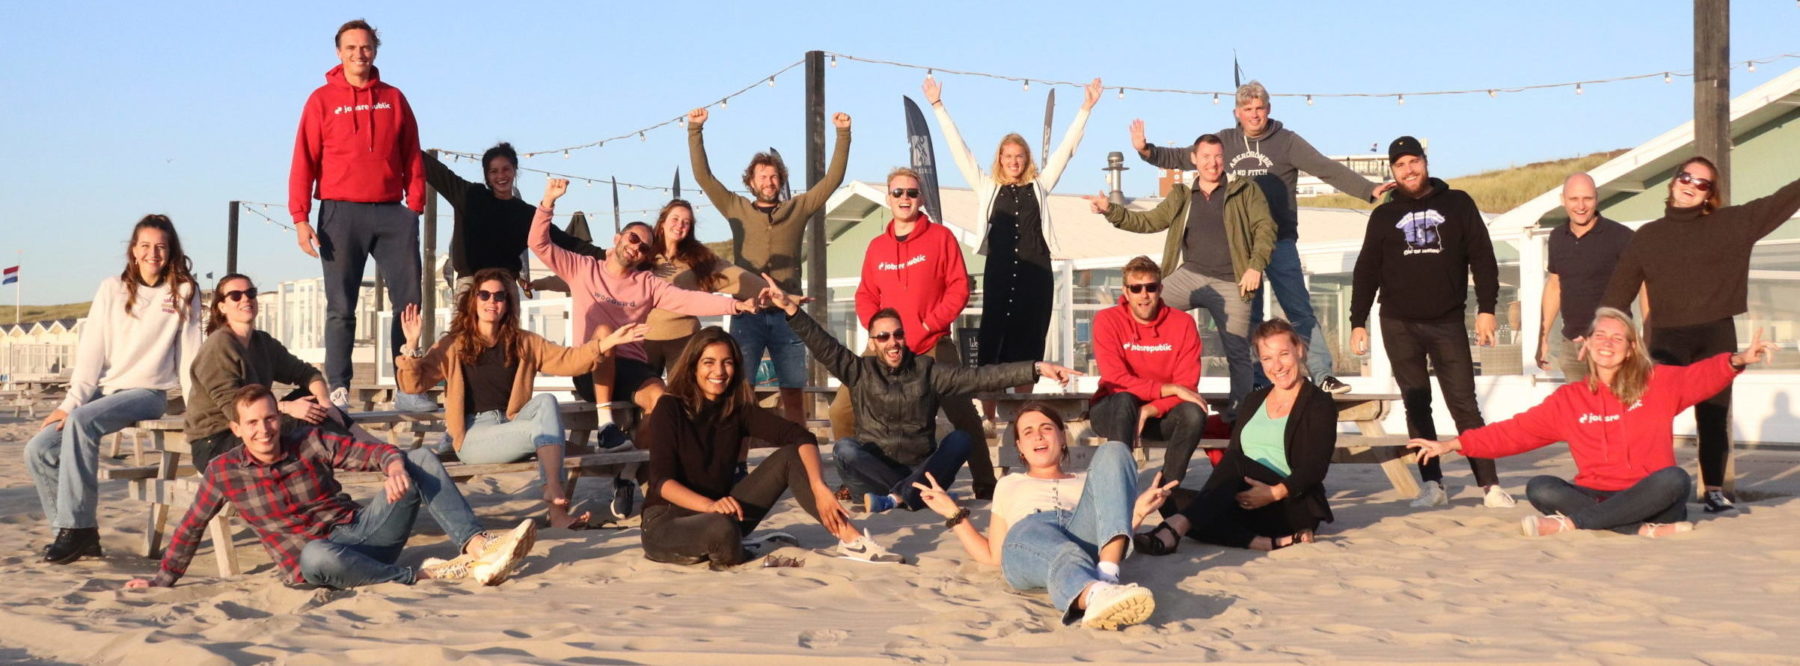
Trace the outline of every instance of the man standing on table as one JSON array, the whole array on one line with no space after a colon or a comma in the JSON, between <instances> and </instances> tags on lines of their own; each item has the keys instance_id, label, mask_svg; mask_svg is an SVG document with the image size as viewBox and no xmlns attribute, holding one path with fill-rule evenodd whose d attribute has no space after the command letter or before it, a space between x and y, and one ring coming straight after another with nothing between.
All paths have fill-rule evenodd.
<instances>
[{"instance_id":1,"label":"man standing on table","mask_svg":"<svg viewBox=\"0 0 1800 666\"><path fill-rule=\"evenodd\" d=\"M376 30L360 18L341 25L335 39L340 65L326 72L327 83L314 91L303 108L290 171L289 208L300 247L306 254L322 259L327 309L325 327L325 373L333 403L346 410L353 377L351 357L359 296L367 257L373 256L384 275L393 311L421 302L421 264L418 217L424 210L425 173L414 114L401 91L382 81L374 63L380 43ZM431 410L437 405L421 395L398 394L395 407L404 410ZM404 339L396 316L390 328L390 349L398 349ZM311 202L316 197L321 201L318 231L310 223Z\"/></svg>"},{"instance_id":2,"label":"man standing on table","mask_svg":"<svg viewBox=\"0 0 1800 666\"><path fill-rule=\"evenodd\" d=\"M1410 438L1436 439L1427 361L1437 380L1459 433L1484 426L1475 393L1473 363L1464 316L1467 286L1472 272L1477 300L1476 339L1483 346L1493 345L1497 326L1498 267L1485 223L1471 196L1429 176L1424 148L1416 138L1402 135L1389 146L1390 165L1399 189L1371 213L1362 247L1355 263L1350 317L1353 353L1364 356L1369 350L1368 316L1379 292L1384 345L1403 398ZM1468 458L1478 484L1484 488L1484 505L1499 508L1515 506L1513 498L1500 487L1492 459ZM1448 502L1438 458L1418 462L1425 484L1413 507L1447 506Z\"/></svg>"},{"instance_id":3,"label":"man standing on table","mask_svg":"<svg viewBox=\"0 0 1800 666\"><path fill-rule=\"evenodd\" d=\"M1569 222L1549 232L1547 276L1543 290L1536 363L1540 369L1549 370L1551 324L1560 312L1563 319L1560 343L1556 345L1558 361L1567 382L1576 382L1587 378L1588 366L1581 354L1582 345L1619 259L1634 234L1629 227L1599 216L1596 185L1587 173L1575 173L1565 179L1561 199Z\"/></svg>"}]
</instances>

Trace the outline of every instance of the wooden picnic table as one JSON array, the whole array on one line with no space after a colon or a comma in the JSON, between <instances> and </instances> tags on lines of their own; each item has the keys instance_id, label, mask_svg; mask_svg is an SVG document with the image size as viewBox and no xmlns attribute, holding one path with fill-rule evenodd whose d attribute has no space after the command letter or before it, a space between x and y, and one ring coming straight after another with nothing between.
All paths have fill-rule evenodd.
<instances>
[{"instance_id":1,"label":"wooden picnic table","mask_svg":"<svg viewBox=\"0 0 1800 666\"><path fill-rule=\"evenodd\" d=\"M351 408L355 411L364 412L374 411L383 406L391 409L398 389L392 385L363 385L353 384L348 390ZM434 386L426 391L425 395L435 400L441 399L443 386Z\"/></svg>"}]
</instances>

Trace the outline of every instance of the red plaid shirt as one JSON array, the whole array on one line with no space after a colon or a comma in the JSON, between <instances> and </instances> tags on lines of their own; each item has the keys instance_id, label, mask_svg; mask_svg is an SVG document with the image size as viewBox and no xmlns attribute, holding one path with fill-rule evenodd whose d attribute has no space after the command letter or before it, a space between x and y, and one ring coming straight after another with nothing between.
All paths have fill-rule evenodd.
<instances>
[{"instance_id":1,"label":"red plaid shirt","mask_svg":"<svg viewBox=\"0 0 1800 666\"><path fill-rule=\"evenodd\" d=\"M173 534L153 585L170 587L185 573L205 527L227 500L258 535L265 548L289 581L304 582L297 562L303 548L313 540L328 538L337 525L351 522L362 507L351 500L334 477L333 468L354 471L378 471L404 458L397 448L385 443L360 441L305 426L285 435L276 462L265 464L254 459L242 445L216 457L206 468L197 497ZM214 544L214 548L231 547L227 544Z\"/></svg>"}]
</instances>

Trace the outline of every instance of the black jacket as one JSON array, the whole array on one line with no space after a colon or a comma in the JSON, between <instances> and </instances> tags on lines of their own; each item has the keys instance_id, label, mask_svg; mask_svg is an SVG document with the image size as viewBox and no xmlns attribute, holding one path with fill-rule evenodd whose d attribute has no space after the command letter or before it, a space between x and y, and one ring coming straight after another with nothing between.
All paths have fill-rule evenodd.
<instances>
[{"instance_id":1,"label":"black jacket","mask_svg":"<svg viewBox=\"0 0 1800 666\"><path fill-rule=\"evenodd\" d=\"M1030 383L1036 378L1035 362L1017 362L970 368L937 365L935 359L915 355L909 350L898 368L889 368L877 358L860 356L842 345L802 311L786 319L792 329L829 372L849 387L857 423L856 440L877 444L885 455L902 464L916 465L930 455L938 445L935 436L936 415L945 396L960 396Z\"/></svg>"},{"instance_id":2,"label":"black jacket","mask_svg":"<svg viewBox=\"0 0 1800 666\"><path fill-rule=\"evenodd\" d=\"M1263 388L1248 395L1241 406L1227 452L1201 489L1204 494L1225 483L1240 490L1247 490L1246 476L1271 485L1286 483L1289 497L1281 504L1287 508L1290 524L1308 524L1315 520L1332 522L1334 518L1327 501L1323 484L1336 448L1337 426L1337 411L1333 398L1310 382L1302 381L1300 392L1287 421L1284 436L1284 448L1291 474L1285 478L1245 455L1241 439L1243 428L1263 405L1271 389Z\"/></svg>"},{"instance_id":3,"label":"black jacket","mask_svg":"<svg viewBox=\"0 0 1800 666\"><path fill-rule=\"evenodd\" d=\"M426 151L424 158L428 183L453 206L453 223L449 256L451 265L458 277L466 277L486 268L505 268L517 276L522 274L527 236L537 206L519 197L500 199L484 184L467 181ZM552 224L550 231L552 242L560 248L604 259L603 252Z\"/></svg>"}]
</instances>

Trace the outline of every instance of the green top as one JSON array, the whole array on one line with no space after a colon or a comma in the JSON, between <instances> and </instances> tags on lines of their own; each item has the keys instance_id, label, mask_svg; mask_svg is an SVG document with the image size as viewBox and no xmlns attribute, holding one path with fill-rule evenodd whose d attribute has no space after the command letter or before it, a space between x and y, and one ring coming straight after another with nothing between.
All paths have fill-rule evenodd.
<instances>
[{"instance_id":1,"label":"green top","mask_svg":"<svg viewBox=\"0 0 1800 666\"><path fill-rule=\"evenodd\" d=\"M1258 409L1252 418L1243 428L1240 439L1244 455L1252 460L1280 473L1284 477L1291 474L1291 469L1285 453L1284 438L1288 416L1277 418L1268 417L1266 404L1262 409Z\"/></svg>"}]
</instances>

